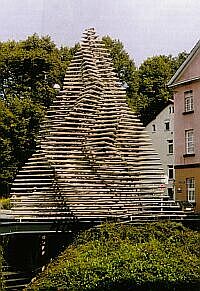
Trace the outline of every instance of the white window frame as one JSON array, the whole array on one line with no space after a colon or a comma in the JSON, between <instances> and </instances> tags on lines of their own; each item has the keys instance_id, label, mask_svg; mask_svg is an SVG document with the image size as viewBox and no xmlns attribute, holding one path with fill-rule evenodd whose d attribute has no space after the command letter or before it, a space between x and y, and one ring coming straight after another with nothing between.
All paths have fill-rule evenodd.
<instances>
[{"instance_id":1,"label":"white window frame","mask_svg":"<svg viewBox=\"0 0 200 291\"><path fill-rule=\"evenodd\" d=\"M186 186L187 196L188 202L195 202L195 181L194 177L189 177L191 178L186 178Z\"/></svg>"},{"instance_id":2,"label":"white window frame","mask_svg":"<svg viewBox=\"0 0 200 291\"><path fill-rule=\"evenodd\" d=\"M190 112L194 110L193 94L193 91L191 90L189 91L184 92L184 96L185 108L185 112Z\"/></svg>"},{"instance_id":3,"label":"white window frame","mask_svg":"<svg viewBox=\"0 0 200 291\"><path fill-rule=\"evenodd\" d=\"M194 130L192 129L188 130L186 130L185 133L185 144L186 154L194 154Z\"/></svg>"}]
</instances>

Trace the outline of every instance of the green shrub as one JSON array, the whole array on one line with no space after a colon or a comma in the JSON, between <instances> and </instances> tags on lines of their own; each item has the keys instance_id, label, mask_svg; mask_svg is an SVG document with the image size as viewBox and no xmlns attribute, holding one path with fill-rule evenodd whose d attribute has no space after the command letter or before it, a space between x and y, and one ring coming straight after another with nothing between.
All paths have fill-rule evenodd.
<instances>
[{"instance_id":1,"label":"green shrub","mask_svg":"<svg viewBox=\"0 0 200 291\"><path fill-rule=\"evenodd\" d=\"M1 245L0 246L0 290L4 290L4 283L2 270L3 266L3 253Z\"/></svg>"},{"instance_id":2,"label":"green shrub","mask_svg":"<svg viewBox=\"0 0 200 291\"><path fill-rule=\"evenodd\" d=\"M55 260L49 264L46 268L26 290L54 290L85 291L150 290L176 290L177 285L183 290L182 286L189 284L190 286L200 283L199 251L199 242L200 234L185 228L180 224L167 222L165 223L149 223L141 226L108 224L103 225L99 228L94 228L84 232L78 237L74 244L70 246Z\"/></svg>"},{"instance_id":3,"label":"green shrub","mask_svg":"<svg viewBox=\"0 0 200 291\"><path fill-rule=\"evenodd\" d=\"M11 208L10 199L8 198L0 198L0 208L8 210Z\"/></svg>"}]
</instances>

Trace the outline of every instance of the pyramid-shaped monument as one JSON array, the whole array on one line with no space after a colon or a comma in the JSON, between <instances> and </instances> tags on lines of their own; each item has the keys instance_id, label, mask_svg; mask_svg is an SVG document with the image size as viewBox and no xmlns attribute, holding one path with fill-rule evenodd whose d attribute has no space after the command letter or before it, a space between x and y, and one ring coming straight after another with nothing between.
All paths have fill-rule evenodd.
<instances>
[{"instance_id":1,"label":"pyramid-shaped monument","mask_svg":"<svg viewBox=\"0 0 200 291\"><path fill-rule=\"evenodd\" d=\"M36 152L19 172L12 187L12 208L14 216L26 219L65 219L71 217L87 219L105 218L114 216L120 217L142 212L158 204L165 197L160 187L163 175L159 159L153 149L147 135L144 131L143 127L133 112L129 108L126 101L126 92L114 71L110 57L102 42L98 37L93 29L88 29L84 34L80 47L69 66L65 76L63 89L56 98L41 126L40 136L38 140Z\"/></svg>"}]
</instances>

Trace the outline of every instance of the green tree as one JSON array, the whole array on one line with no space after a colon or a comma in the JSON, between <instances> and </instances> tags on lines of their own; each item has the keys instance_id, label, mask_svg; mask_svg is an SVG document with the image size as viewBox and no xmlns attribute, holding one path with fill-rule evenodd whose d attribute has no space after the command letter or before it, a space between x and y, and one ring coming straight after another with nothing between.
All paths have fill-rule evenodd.
<instances>
[{"instance_id":1,"label":"green tree","mask_svg":"<svg viewBox=\"0 0 200 291\"><path fill-rule=\"evenodd\" d=\"M166 105L169 99L173 98L171 90L167 87L167 83L187 56L188 55L184 52L175 57L162 55L149 58L143 62L139 68L138 72L139 78L138 100L137 107L137 111L144 125L148 124L152 120L156 117L156 116Z\"/></svg>"},{"instance_id":2,"label":"green tree","mask_svg":"<svg viewBox=\"0 0 200 291\"><path fill-rule=\"evenodd\" d=\"M44 114L44 108L39 104L33 101L28 97L19 98L18 96L12 96L8 95L6 101L0 101L0 130L1 134L0 139L0 179L1 183L0 192L0 196L7 196L3 194L9 193L10 185L16 173L18 168L24 163L33 152L35 148L35 138L38 132L39 128L39 123Z\"/></svg>"},{"instance_id":3,"label":"green tree","mask_svg":"<svg viewBox=\"0 0 200 291\"><path fill-rule=\"evenodd\" d=\"M35 34L22 41L17 42L13 41L4 42L0 43L0 136L0 196L6 196L9 192L10 186L17 170L31 155L35 148L35 141L39 128L39 124L47 109L55 98L56 92L53 88L53 84L57 83L61 85L64 77L65 71L77 47L69 49L65 46L59 50L51 40L49 36L41 37Z\"/></svg>"},{"instance_id":4,"label":"green tree","mask_svg":"<svg viewBox=\"0 0 200 291\"><path fill-rule=\"evenodd\" d=\"M55 92L52 87L56 83L61 83L61 79L63 72L61 57L58 49L48 36L40 38L35 34L29 37L25 41L13 42L15 41L1 43L0 48L0 66L1 86L5 94L4 98L6 98L7 94L12 94L21 97L28 94L31 99L47 107L50 105L55 96Z\"/></svg>"},{"instance_id":5,"label":"green tree","mask_svg":"<svg viewBox=\"0 0 200 291\"><path fill-rule=\"evenodd\" d=\"M4 286L3 273L3 269L2 271L3 267L3 252L1 244L0 246L0 290L4 290Z\"/></svg>"},{"instance_id":6,"label":"green tree","mask_svg":"<svg viewBox=\"0 0 200 291\"><path fill-rule=\"evenodd\" d=\"M173 63L173 69L174 73L175 73L186 59L188 57L188 53L186 51L182 51L184 52L180 52L176 57L173 57L174 62Z\"/></svg>"},{"instance_id":7,"label":"green tree","mask_svg":"<svg viewBox=\"0 0 200 291\"><path fill-rule=\"evenodd\" d=\"M60 50L59 51L61 59L62 65L62 69L61 80L63 81L65 74L66 71L68 66L70 63L73 57L77 51L80 45L79 44L78 42L74 47L70 47L70 48L65 46L61 46Z\"/></svg>"},{"instance_id":8,"label":"green tree","mask_svg":"<svg viewBox=\"0 0 200 291\"><path fill-rule=\"evenodd\" d=\"M123 86L124 86L126 90L127 98L129 104L132 109L136 110L137 108L137 104L138 80L138 76L137 69L135 65L134 60L130 58L129 54L125 51L123 44L118 40L114 40L109 37L110 36L106 36L102 38L103 42L110 53L110 56L112 60L115 70L116 73Z\"/></svg>"},{"instance_id":9,"label":"green tree","mask_svg":"<svg viewBox=\"0 0 200 291\"><path fill-rule=\"evenodd\" d=\"M105 36L102 40L109 51L116 72L122 84L126 89L127 98L129 105L136 113L144 124L145 125L155 118L158 113L165 107L169 99L173 98L171 90L167 87L167 83L182 63L186 58L188 54L185 52L180 53L177 57L163 55L151 57L144 61L138 69L136 67L134 61L125 50L123 44L118 40L112 40L109 36Z\"/></svg>"}]
</instances>

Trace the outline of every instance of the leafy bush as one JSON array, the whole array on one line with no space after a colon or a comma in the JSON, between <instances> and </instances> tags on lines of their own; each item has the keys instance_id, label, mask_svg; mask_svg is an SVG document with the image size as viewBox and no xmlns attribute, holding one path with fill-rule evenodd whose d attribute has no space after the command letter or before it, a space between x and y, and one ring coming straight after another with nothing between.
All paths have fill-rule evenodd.
<instances>
[{"instance_id":1,"label":"leafy bush","mask_svg":"<svg viewBox=\"0 0 200 291\"><path fill-rule=\"evenodd\" d=\"M55 260L49 264L46 268L26 290L61 290L78 291L145 290L177 290L177 286L181 287L188 284L191 286L200 283L199 248L199 241L200 237L199 233L185 228L180 224L169 222L164 223L149 223L141 226L109 224L102 225L100 228L94 228L80 234L74 244L70 246Z\"/></svg>"},{"instance_id":2,"label":"leafy bush","mask_svg":"<svg viewBox=\"0 0 200 291\"><path fill-rule=\"evenodd\" d=\"M2 271L3 259L3 253L1 245L0 246L0 290L5 290L3 289L4 287L4 283Z\"/></svg>"},{"instance_id":3,"label":"leafy bush","mask_svg":"<svg viewBox=\"0 0 200 291\"><path fill-rule=\"evenodd\" d=\"M8 209L7 210L11 208L10 201L10 199L8 198L0 198L0 208L4 209Z\"/></svg>"}]
</instances>

